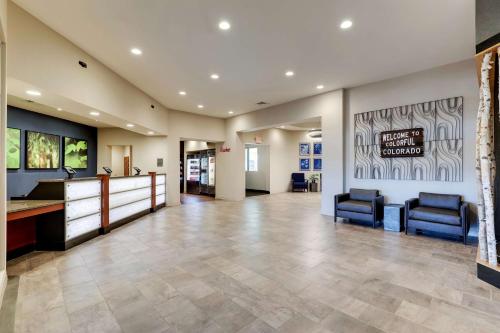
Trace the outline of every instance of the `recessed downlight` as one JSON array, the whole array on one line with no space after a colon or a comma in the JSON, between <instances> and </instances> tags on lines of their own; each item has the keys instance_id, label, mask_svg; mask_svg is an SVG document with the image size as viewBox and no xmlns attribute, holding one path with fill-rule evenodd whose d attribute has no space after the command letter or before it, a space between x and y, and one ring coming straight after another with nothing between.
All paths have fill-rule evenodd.
<instances>
[{"instance_id":1,"label":"recessed downlight","mask_svg":"<svg viewBox=\"0 0 500 333\"><path fill-rule=\"evenodd\" d=\"M91 115L94 116L98 116L101 114L97 111L92 111L88 113Z\"/></svg>"},{"instance_id":2,"label":"recessed downlight","mask_svg":"<svg viewBox=\"0 0 500 333\"><path fill-rule=\"evenodd\" d=\"M228 110L228 114L234 114L234 111L230 110L229 112Z\"/></svg>"},{"instance_id":3,"label":"recessed downlight","mask_svg":"<svg viewBox=\"0 0 500 333\"><path fill-rule=\"evenodd\" d=\"M289 70L290 71L286 71L285 74L287 77L291 77L295 75L295 73L293 71Z\"/></svg>"},{"instance_id":4,"label":"recessed downlight","mask_svg":"<svg viewBox=\"0 0 500 333\"><path fill-rule=\"evenodd\" d=\"M148 131L147 134L149 135L153 135L156 133L152 131Z\"/></svg>"},{"instance_id":5,"label":"recessed downlight","mask_svg":"<svg viewBox=\"0 0 500 333\"><path fill-rule=\"evenodd\" d=\"M211 79L216 80L220 78L220 76L218 74L214 73L210 75Z\"/></svg>"},{"instance_id":6,"label":"recessed downlight","mask_svg":"<svg viewBox=\"0 0 500 333\"><path fill-rule=\"evenodd\" d=\"M136 125L129 123L125 125L128 126L126 127L132 128Z\"/></svg>"},{"instance_id":7,"label":"recessed downlight","mask_svg":"<svg viewBox=\"0 0 500 333\"><path fill-rule=\"evenodd\" d=\"M218 26L220 30L229 30L231 28L231 24L227 21L225 20L223 20L219 22Z\"/></svg>"},{"instance_id":8,"label":"recessed downlight","mask_svg":"<svg viewBox=\"0 0 500 333\"><path fill-rule=\"evenodd\" d=\"M135 55L142 55L142 50L138 48L131 48L130 52Z\"/></svg>"},{"instance_id":9,"label":"recessed downlight","mask_svg":"<svg viewBox=\"0 0 500 333\"><path fill-rule=\"evenodd\" d=\"M352 27L353 23L351 20L345 19L347 20L342 21L340 25L340 28L346 30L344 29L348 29Z\"/></svg>"},{"instance_id":10,"label":"recessed downlight","mask_svg":"<svg viewBox=\"0 0 500 333\"><path fill-rule=\"evenodd\" d=\"M284 129L285 127L286 126L283 125L279 126L281 129Z\"/></svg>"},{"instance_id":11,"label":"recessed downlight","mask_svg":"<svg viewBox=\"0 0 500 333\"><path fill-rule=\"evenodd\" d=\"M179 95L180 95L184 96L188 94L184 91L179 91Z\"/></svg>"},{"instance_id":12,"label":"recessed downlight","mask_svg":"<svg viewBox=\"0 0 500 333\"><path fill-rule=\"evenodd\" d=\"M320 85L322 84L318 85L317 84L316 89L320 90L324 89L324 85Z\"/></svg>"},{"instance_id":13,"label":"recessed downlight","mask_svg":"<svg viewBox=\"0 0 500 333\"><path fill-rule=\"evenodd\" d=\"M57 107L56 109L57 111L61 111L64 110L60 107Z\"/></svg>"},{"instance_id":14,"label":"recessed downlight","mask_svg":"<svg viewBox=\"0 0 500 333\"><path fill-rule=\"evenodd\" d=\"M196 106L200 109L203 109L204 107L204 105L200 104Z\"/></svg>"},{"instance_id":15,"label":"recessed downlight","mask_svg":"<svg viewBox=\"0 0 500 333\"><path fill-rule=\"evenodd\" d=\"M36 90L28 90L27 89L26 94L33 96L41 96L41 92L40 92Z\"/></svg>"}]
</instances>

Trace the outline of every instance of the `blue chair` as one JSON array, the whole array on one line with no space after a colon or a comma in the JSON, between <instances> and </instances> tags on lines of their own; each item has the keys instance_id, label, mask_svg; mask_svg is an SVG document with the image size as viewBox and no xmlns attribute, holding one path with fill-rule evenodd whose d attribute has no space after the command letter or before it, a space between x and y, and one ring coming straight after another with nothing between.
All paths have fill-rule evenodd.
<instances>
[{"instance_id":1,"label":"blue chair","mask_svg":"<svg viewBox=\"0 0 500 333\"><path fill-rule=\"evenodd\" d=\"M292 181L292 192L296 190L308 191L308 182L309 181L305 180L305 176L304 173L292 173L291 177Z\"/></svg>"},{"instance_id":2,"label":"blue chair","mask_svg":"<svg viewBox=\"0 0 500 333\"><path fill-rule=\"evenodd\" d=\"M358 189L351 188L348 194L346 193L335 195L334 220L336 223L338 217L344 218L355 221L370 222L375 229L377 225L377 222L383 222L384 206L384 196L380 195L378 190Z\"/></svg>"}]
</instances>

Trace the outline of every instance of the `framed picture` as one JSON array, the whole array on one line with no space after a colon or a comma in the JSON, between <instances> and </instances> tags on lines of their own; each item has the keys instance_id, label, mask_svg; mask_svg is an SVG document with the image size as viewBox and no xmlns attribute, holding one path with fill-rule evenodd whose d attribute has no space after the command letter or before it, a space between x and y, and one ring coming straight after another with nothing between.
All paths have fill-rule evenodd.
<instances>
[{"instance_id":1,"label":"framed picture","mask_svg":"<svg viewBox=\"0 0 500 333\"><path fill-rule=\"evenodd\" d=\"M310 154L310 143L299 143L299 155L302 156L309 156Z\"/></svg>"},{"instance_id":2,"label":"framed picture","mask_svg":"<svg viewBox=\"0 0 500 333\"><path fill-rule=\"evenodd\" d=\"M58 169L60 165L60 136L38 132L30 131L26 131L26 169Z\"/></svg>"},{"instance_id":3,"label":"framed picture","mask_svg":"<svg viewBox=\"0 0 500 333\"><path fill-rule=\"evenodd\" d=\"M321 171L322 169L322 158L314 158L313 161L313 170L316 171Z\"/></svg>"},{"instance_id":4,"label":"framed picture","mask_svg":"<svg viewBox=\"0 0 500 333\"><path fill-rule=\"evenodd\" d=\"M64 137L64 160L63 165L71 167L74 169L86 169L88 165L88 147L87 140L68 137Z\"/></svg>"},{"instance_id":5,"label":"framed picture","mask_svg":"<svg viewBox=\"0 0 500 333\"><path fill-rule=\"evenodd\" d=\"M314 143L313 144L313 154L316 155L322 155L322 143L320 142L316 142Z\"/></svg>"},{"instance_id":6,"label":"framed picture","mask_svg":"<svg viewBox=\"0 0 500 333\"><path fill-rule=\"evenodd\" d=\"M300 167L300 171L309 171L310 169L310 159L308 158L300 158L300 163L299 161Z\"/></svg>"},{"instance_id":7,"label":"framed picture","mask_svg":"<svg viewBox=\"0 0 500 333\"><path fill-rule=\"evenodd\" d=\"M21 130L16 128L7 128L6 147L6 163L7 169L19 169L21 162Z\"/></svg>"}]
</instances>

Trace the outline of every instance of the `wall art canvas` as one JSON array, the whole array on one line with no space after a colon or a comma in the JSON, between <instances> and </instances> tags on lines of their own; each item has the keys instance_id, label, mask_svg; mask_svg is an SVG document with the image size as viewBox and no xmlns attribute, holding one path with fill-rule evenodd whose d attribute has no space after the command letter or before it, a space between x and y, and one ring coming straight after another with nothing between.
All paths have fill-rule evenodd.
<instances>
[{"instance_id":1,"label":"wall art canvas","mask_svg":"<svg viewBox=\"0 0 500 333\"><path fill-rule=\"evenodd\" d=\"M309 171L310 169L310 159L308 158L301 158L299 162L300 166L300 171Z\"/></svg>"},{"instance_id":2,"label":"wall art canvas","mask_svg":"<svg viewBox=\"0 0 500 333\"><path fill-rule=\"evenodd\" d=\"M316 142L314 143L313 144L313 154L316 155L322 155L322 143L320 142Z\"/></svg>"},{"instance_id":3,"label":"wall art canvas","mask_svg":"<svg viewBox=\"0 0 500 333\"><path fill-rule=\"evenodd\" d=\"M7 128L6 147L6 164L8 169L19 169L21 162L21 130L14 128Z\"/></svg>"},{"instance_id":4,"label":"wall art canvas","mask_svg":"<svg viewBox=\"0 0 500 333\"><path fill-rule=\"evenodd\" d=\"M461 182L463 178L463 97L453 97L444 99L355 114L354 119L354 177L360 179L380 179ZM414 157L381 158L380 142L382 132L407 129L422 128L424 135L423 140L424 156Z\"/></svg>"},{"instance_id":5,"label":"wall art canvas","mask_svg":"<svg viewBox=\"0 0 500 333\"><path fill-rule=\"evenodd\" d=\"M58 169L60 162L60 137L61 136L31 131L26 131L26 169Z\"/></svg>"},{"instance_id":6,"label":"wall art canvas","mask_svg":"<svg viewBox=\"0 0 500 333\"><path fill-rule=\"evenodd\" d=\"M299 143L299 155L302 156L309 156L310 154L310 143Z\"/></svg>"},{"instance_id":7,"label":"wall art canvas","mask_svg":"<svg viewBox=\"0 0 500 333\"><path fill-rule=\"evenodd\" d=\"M322 169L322 158L314 158L313 161L313 170L316 171L321 171Z\"/></svg>"},{"instance_id":8,"label":"wall art canvas","mask_svg":"<svg viewBox=\"0 0 500 333\"><path fill-rule=\"evenodd\" d=\"M69 166L75 169L86 169L88 162L88 145L86 140L73 138L69 137L64 137L64 166Z\"/></svg>"}]
</instances>

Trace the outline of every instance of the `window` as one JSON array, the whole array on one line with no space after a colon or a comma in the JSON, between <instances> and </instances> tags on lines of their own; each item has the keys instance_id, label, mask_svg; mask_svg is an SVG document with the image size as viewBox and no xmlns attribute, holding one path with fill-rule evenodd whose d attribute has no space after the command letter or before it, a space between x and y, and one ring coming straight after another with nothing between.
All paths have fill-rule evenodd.
<instances>
[{"instance_id":1,"label":"window","mask_svg":"<svg viewBox=\"0 0 500 333\"><path fill-rule=\"evenodd\" d=\"M245 148L245 171L256 172L258 171L258 148L254 147L250 148Z\"/></svg>"}]
</instances>

